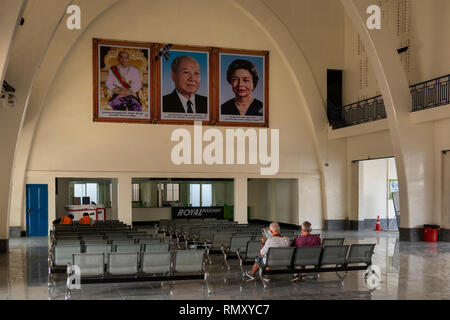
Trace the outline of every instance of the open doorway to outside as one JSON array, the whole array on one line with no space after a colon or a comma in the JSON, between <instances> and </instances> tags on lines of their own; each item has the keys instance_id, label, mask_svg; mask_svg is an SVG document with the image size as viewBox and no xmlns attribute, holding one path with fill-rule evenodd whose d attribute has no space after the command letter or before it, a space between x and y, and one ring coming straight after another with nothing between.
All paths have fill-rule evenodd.
<instances>
[{"instance_id":1,"label":"open doorway to outside","mask_svg":"<svg viewBox=\"0 0 450 320\"><path fill-rule=\"evenodd\" d=\"M352 170L355 178L353 184L358 187L353 190L357 193L353 203L353 210L357 209L358 225L358 229L369 230L375 230L378 218L379 216L381 228L388 231L398 231L395 206L394 207L395 192L399 192L398 185L396 166L394 157L376 159L353 161Z\"/></svg>"}]
</instances>

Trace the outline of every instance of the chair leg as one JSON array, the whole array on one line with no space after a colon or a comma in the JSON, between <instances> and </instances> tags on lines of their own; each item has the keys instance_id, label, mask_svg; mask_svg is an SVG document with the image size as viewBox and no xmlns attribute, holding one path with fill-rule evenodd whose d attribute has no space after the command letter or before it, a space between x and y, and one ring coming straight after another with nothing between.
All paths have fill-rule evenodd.
<instances>
[{"instance_id":1,"label":"chair leg","mask_svg":"<svg viewBox=\"0 0 450 320\"><path fill-rule=\"evenodd\" d=\"M51 259L52 258L48 257L48 287L51 287L52 283L51 285L52 280L51 265Z\"/></svg>"},{"instance_id":2,"label":"chair leg","mask_svg":"<svg viewBox=\"0 0 450 320\"><path fill-rule=\"evenodd\" d=\"M71 278L71 267L69 263L67 266L67 278L66 283L65 300L71 299L70 298L71 292L70 287L72 279Z\"/></svg>"},{"instance_id":3,"label":"chair leg","mask_svg":"<svg viewBox=\"0 0 450 320\"><path fill-rule=\"evenodd\" d=\"M227 269L229 272L231 268L230 267L227 261L227 254L224 249L225 248L221 248L221 250L224 256L224 261L227 267Z\"/></svg>"},{"instance_id":4,"label":"chair leg","mask_svg":"<svg viewBox=\"0 0 450 320\"><path fill-rule=\"evenodd\" d=\"M263 271L261 267L259 269L259 276L260 280L263 285L264 290L267 286L264 280L263 281L263 276L262 271Z\"/></svg>"},{"instance_id":5,"label":"chair leg","mask_svg":"<svg viewBox=\"0 0 450 320\"><path fill-rule=\"evenodd\" d=\"M209 264L212 264L211 258L209 252L210 251L208 247L206 247L207 256L209 261Z\"/></svg>"},{"instance_id":6,"label":"chair leg","mask_svg":"<svg viewBox=\"0 0 450 320\"><path fill-rule=\"evenodd\" d=\"M245 273L243 269L243 263L241 259L239 263L242 274L242 277L245 277Z\"/></svg>"},{"instance_id":7,"label":"chair leg","mask_svg":"<svg viewBox=\"0 0 450 320\"><path fill-rule=\"evenodd\" d=\"M204 274L204 285L205 285L207 290L208 296L211 294L211 290L209 286L207 277L208 273L206 271Z\"/></svg>"}]
</instances>

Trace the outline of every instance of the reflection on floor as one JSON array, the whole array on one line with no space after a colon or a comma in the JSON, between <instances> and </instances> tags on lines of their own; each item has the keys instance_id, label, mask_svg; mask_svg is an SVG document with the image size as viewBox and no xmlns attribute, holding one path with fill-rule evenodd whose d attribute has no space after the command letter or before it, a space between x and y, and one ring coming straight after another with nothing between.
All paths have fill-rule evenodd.
<instances>
[{"instance_id":1,"label":"reflection on floor","mask_svg":"<svg viewBox=\"0 0 450 320\"><path fill-rule=\"evenodd\" d=\"M336 273L321 273L318 279L313 275L309 275L305 282L289 282L290 275L273 275L265 290L259 280L249 281L242 277L237 258L230 261L231 271L226 270L221 255L214 255L212 265L207 264L211 294L204 288L202 280L188 280L173 282L112 283L108 284L83 284L80 290L73 290L71 300L138 300L146 299L159 300L181 299L192 300L216 299L225 300L250 300L270 299L274 300L329 299L361 300L374 299L430 299L435 300L450 299L450 242L430 242L398 242L398 232L348 231L314 231L324 237L345 237L348 244L357 243L377 243L372 261L381 268L381 283L380 288L370 291L363 280L364 271L351 271L342 282ZM11 238L9 254L0 255L0 299L43 300L64 300L65 288L64 274L58 275L56 285L49 291L47 285L47 267L48 237L36 237L32 238Z\"/></svg>"}]
</instances>

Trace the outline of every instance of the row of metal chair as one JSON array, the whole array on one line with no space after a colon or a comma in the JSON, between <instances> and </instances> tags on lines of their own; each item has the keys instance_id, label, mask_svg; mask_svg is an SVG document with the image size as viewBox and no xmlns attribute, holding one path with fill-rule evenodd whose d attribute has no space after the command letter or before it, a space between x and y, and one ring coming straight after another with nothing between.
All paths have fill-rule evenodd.
<instances>
[{"instance_id":1,"label":"row of metal chair","mask_svg":"<svg viewBox=\"0 0 450 320\"><path fill-rule=\"evenodd\" d=\"M78 230L84 230L107 229L129 229L132 227L131 226L119 221L110 221L112 222L106 221L104 222L100 221L94 221L93 226L89 225L79 224L79 223L75 221L71 224L57 224L52 227L52 231L60 231L73 230L71 231Z\"/></svg>"},{"instance_id":2,"label":"row of metal chair","mask_svg":"<svg viewBox=\"0 0 450 320\"><path fill-rule=\"evenodd\" d=\"M365 270L372 264L371 259L374 252L375 244L353 244L351 245L339 245L308 247L270 248L267 254L266 268L260 268L259 271L261 281L264 274L297 273L310 273L331 272L361 270ZM266 282L262 281L265 288Z\"/></svg>"},{"instance_id":3,"label":"row of metal chair","mask_svg":"<svg viewBox=\"0 0 450 320\"><path fill-rule=\"evenodd\" d=\"M85 233L86 232L78 232L68 231L66 232L60 232L52 234L50 238L53 242L60 240L75 240L79 239L80 240L84 239L99 240L106 239L108 240L114 239L139 238L153 238L154 236L143 231L129 231L125 232L121 231L101 231Z\"/></svg>"},{"instance_id":4,"label":"row of metal chair","mask_svg":"<svg viewBox=\"0 0 450 320\"><path fill-rule=\"evenodd\" d=\"M145 233L97 233L93 234L75 233L69 234L61 234L57 236L51 238L51 240L55 242L59 240L103 240L124 239L151 239L156 237Z\"/></svg>"},{"instance_id":5,"label":"row of metal chair","mask_svg":"<svg viewBox=\"0 0 450 320\"><path fill-rule=\"evenodd\" d=\"M123 275L133 276L140 273L149 274L162 274L167 275L177 273L204 272L204 251L200 250L177 250L172 253L168 251L136 252L86 253L74 253L70 262L80 268L82 278L95 277L102 278L106 276L125 276Z\"/></svg>"},{"instance_id":6,"label":"row of metal chair","mask_svg":"<svg viewBox=\"0 0 450 320\"><path fill-rule=\"evenodd\" d=\"M170 247L168 242L154 242L152 243L131 243L127 244L121 243L114 244L102 243L88 243L83 245L77 244L63 244L55 245L49 254L49 262L52 268L59 267L65 267L72 259L72 255L75 253L105 253L116 252L137 253L142 252L165 251L169 251Z\"/></svg>"},{"instance_id":7,"label":"row of metal chair","mask_svg":"<svg viewBox=\"0 0 450 320\"><path fill-rule=\"evenodd\" d=\"M208 287L207 278L207 274L204 265L204 251L200 250L178 250L173 253L167 251L134 253L73 253L72 264L68 263L68 276L66 298L70 295L72 284L76 275L73 274L74 269L73 265L76 265L80 271L80 283L87 283L123 281L156 281L187 279L203 279ZM53 279L49 278L49 285Z\"/></svg>"},{"instance_id":8,"label":"row of metal chair","mask_svg":"<svg viewBox=\"0 0 450 320\"><path fill-rule=\"evenodd\" d=\"M188 232L182 234L184 237L190 240L195 241L202 243L207 242L212 242L214 234L218 232L224 232L245 235L251 235L255 238L259 238L262 236L261 231L261 226L257 225L256 226L252 225L253 226L233 226L223 227L201 226L194 226L190 228ZM289 238L294 238L299 234L300 230L284 230L281 234Z\"/></svg>"},{"instance_id":9,"label":"row of metal chair","mask_svg":"<svg viewBox=\"0 0 450 320\"><path fill-rule=\"evenodd\" d=\"M221 248L222 252L224 256L224 261L229 271L230 267L227 259L237 257L239 260L239 262L242 273L244 274L243 265L252 264L255 262L255 258L260 255L261 244L262 245L260 240L253 240L246 241L245 237L233 237L230 244L228 248L225 246ZM323 238L322 241L322 247L327 246L339 245L343 245L345 240L344 238Z\"/></svg>"},{"instance_id":10,"label":"row of metal chair","mask_svg":"<svg viewBox=\"0 0 450 320\"><path fill-rule=\"evenodd\" d=\"M52 245L76 245L99 244L136 244L157 243L162 242L162 239L154 238L142 238L111 238L107 239L99 238L93 238L71 239L66 239L64 238L54 241Z\"/></svg>"}]
</instances>

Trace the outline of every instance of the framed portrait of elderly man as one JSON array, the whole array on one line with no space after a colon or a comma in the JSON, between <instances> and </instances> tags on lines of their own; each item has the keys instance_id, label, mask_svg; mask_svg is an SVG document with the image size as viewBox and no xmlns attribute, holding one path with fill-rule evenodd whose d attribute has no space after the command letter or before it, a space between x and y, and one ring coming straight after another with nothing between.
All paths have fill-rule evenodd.
<instances>
[{"instance_id":1,"label":"framed portrait of elderly man","mask_svg":"<svg viewBox=\"0 0 450 320\"><path fill-rule=\"evenodd\" d=\"M222 125L249 126L268 126L268 63L269 55L268 51L258 51L236 50L221 49L219 52L219 85L218 124Z\"/></svg>"},{"instance_id":2,"label":"framed portrait of elderly man","mask_svg":"<svg viewBox=\"0 0 450 320\"><path fill-rule=\"evenodd\" d=\"M210 86L209 82L210 78L210 55L209 48L173 45L170 50L168 58L162 57L158 60L158 68L160 80L159 95L158 100L160 104L158 114L161 123L184 124L191 124L195 121L200 121L209 122L210 118Z\"/></svg>"},{"instance_id":3,"label":"framed portrait of elderly man","mask_svg":"<svg viewBox=\"0 0 450 320\"><path fill-rule=\"evenodd\" d=\"M118 41L93 39L93 58L94 92L94 121L127 122L144 122L149 123L151 120L151 67L152 55L151 50L152 44L148 43L142 43Z\"/></svg>"}]
</instances>

